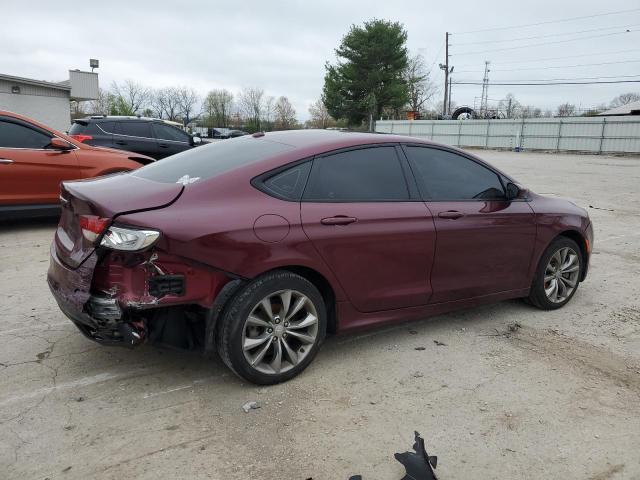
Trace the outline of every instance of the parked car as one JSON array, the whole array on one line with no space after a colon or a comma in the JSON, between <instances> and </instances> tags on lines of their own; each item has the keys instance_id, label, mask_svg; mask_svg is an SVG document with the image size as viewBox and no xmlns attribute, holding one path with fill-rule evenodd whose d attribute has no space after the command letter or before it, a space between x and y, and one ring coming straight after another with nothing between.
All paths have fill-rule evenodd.
<instances>
[{"instance_id":1,"label":"parked car","mask_svg":"<svg viewBox=\"0 0 640 480\"><path fill-rule=\"evenodd\" d=\"M84 179L116 172L129 171L154 161L153 159L142 155L117 150L93 147L79 142L32 119L6 111L0 111L0 219L46 215L59 212L59 203L60 183L65 180Z\"/></svg>"},{"instance_id":2,"label":"parked car","mask_svg":"<svg viewBox=\"0 0 640 480\"><path fill-rule=\"evenodd\" d=\"M134 152L159 159L185 151L201 144L201 137L190 135L181 128L177 128L175 123L153 118L124 116L94 116L75 120L68 134L72 137L85 144L115 148Z\"/></svg>"},{"instance_id":3,"label":"parked car","mask_svg":"<svg viewBox=\"0 0 640 480\"><path fill-rule=\"evenodd\" d=\"M570 301L587 272L593 238L592 225L586 212L569 201L537 195L518 184L514 179L468 152L410 137L316 130L255 134L207 145L130 173L86 182L63 183L64 208L52 247L48 283L61 309L87 337L102 344L135 346L147 340L208 352L215 350L236 374L259 385L286 381L301 372L313 360L327 333L343 332L384 323L404 321L501 300L523 297L542 309L557 309ZM112 194L126 190L126 196Z\"/></svg>"}]
</instances>

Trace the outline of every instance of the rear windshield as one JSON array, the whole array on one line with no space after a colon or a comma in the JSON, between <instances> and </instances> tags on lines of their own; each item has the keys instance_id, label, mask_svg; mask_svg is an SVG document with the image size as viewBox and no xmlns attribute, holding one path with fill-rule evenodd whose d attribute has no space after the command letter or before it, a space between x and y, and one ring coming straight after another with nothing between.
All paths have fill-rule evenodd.
<instances>
[{"instance_id":1,"label":"rear windshield","mask_svg":"<svg viewBox=\"0 0 640 480\"><path fill-rule=\"evenodd\" d=\"M291 145L269 141L263 138L240 137L233 139L223 140L194 148L158 161L135 171L134 175L154 181L166 183L191 183L198 180L211 178L235 169L279 154L294 149Z\"/></svg>"}]
</instances>

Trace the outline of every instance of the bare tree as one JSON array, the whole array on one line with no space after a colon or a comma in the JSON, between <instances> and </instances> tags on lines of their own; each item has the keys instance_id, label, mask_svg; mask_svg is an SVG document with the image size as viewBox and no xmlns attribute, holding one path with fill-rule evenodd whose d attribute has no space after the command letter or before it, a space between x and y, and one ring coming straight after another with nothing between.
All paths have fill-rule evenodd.
<instances>
[{"instance_id":1,"label":"bare tree","mask_svg":"<svg viewBox=\"0 0 640 480\"><path fill-rule=\"evenodd\" d=\"M575 105L571 104L567 102L567 103L562 104L557 107L556 116L561 117L565 117L574 116L576 112L576 108Z\"/></svg>"},{"instance_id":2,"label":"bare tree","mask_svg":"<svg viewBox=\"0 0 640 480\"><path fill-rule=\"evenodd\" d=\"M196 110L200 98L197 92L193 88L185 87L181 87L177 89L178 107L183 121L183 125L186 126L193 120L199 116L193 114Z\"/></svg>"},{"instance_id":3,"label":"bare tree","mask_svg":"<svg viewBox=\"0 0 640 480\"><path fill-rule=\"evenodd\" d=\"M229 91L224 89L210 91L205 98L203 105L203 112L207 118L212 127L227 127L230 123L230 118L233 106L233 94Z\"/></svg>"},{"instance_id":4,"label":"bare tree","mask_svg":"<svg viewBox=\"0 0 640 480\"><path fill-rule=\"evenodd\" d=\"M90 102L87 108L87 113L95 115L107 115L111 114L111 108L114 100L112 94L104 89L100 88L98 91L98 95L96 99Z\"/></svg>"},{"instance_id":5,"label":"bare tree","mask_svg":"<svg viewBox=\"0 0 640 480\"><path fill-rule=\"evenodd\" d=\"M323 129L331 126L335 126L336 122L331 116L328 111L321 97L319 99L309 106L308 111L311 117L308 123L312 128L321 128Z\"/></svg>"},{"instance_id":6,"label":"bare tree","mask_svg":"<svg viewBox=\"0 0 640 480\"><path fill-rule=\"evenodd\" d=\"M404 74L404 78L408 88L409 100L408 109L417 113L422 110L426 102L430 100L436 92L436 88L429 78L429 73L422 55L417 54L409 58Z\"/></svg>"},{"instance_id":7,"label":"bare tree","mask_svg":"<svg viewBox=\"0 0 640 480\"><path fill-rule=\"evenodd\" d=\"M640 100L640 93L629 92L619 95L612 100L610 105L612 109L613 108L627 104L633 102Z\"/></svg>"},{"instance_id":8,"label":"bare tree","mask_svg":"<svg viewBox=\"0 0 640 480\"><path fill-rule=\"evenodd\" d=\"M271 96L267 96L264 102L263 115L263 130L273 130L273 119L275 112L275 97Z\"/></svg>"},{"instance_id":9,"label":"bare tree","mask_svg":"<svg viewBox=\"0 0 640 480\"><path fill-rule=\"evenodd\" d=\"M504 99L500 100L498 107L499 110L505 113L506 118L515 118L519 115L521 108L520 103L516 100L514 94L508 93Z\"/></svg>"},{"instance_id":10,"label":"bare tree","mask_svg":"<svg viewBox=\"0 0 640 480\"><path fill-rule=\"evenodd\" d=\"M274 107L275 113L275 123L277 129L291 129L297 125L296 112L293 106L286 96L280 96L276 102Z\"/></svg>"},{"instance_id":11,"label":"bare tree","mask_svg":"<svg viewBox=\"0 0 640 480\"><path fill-rule=\"evenodd\" d=\"M263 118L264 102L264 90L256 87L246 87L239 93L238 100L240 109L247 121L249 128L257 131L261 130L261 119Z\"/></svg>"},{"instance_id":12,"label":"bare tree","mask_svg":"<svg viewBox=\"0 0 640 480\"><path fill-rule=\"evenodd\" d=\"M115 98L116 109L122 114L135 115L148 106L152 92L150 88L127 78L121 85L114 81L111 88L113 94Z\"/></svg>"}]
</instances>

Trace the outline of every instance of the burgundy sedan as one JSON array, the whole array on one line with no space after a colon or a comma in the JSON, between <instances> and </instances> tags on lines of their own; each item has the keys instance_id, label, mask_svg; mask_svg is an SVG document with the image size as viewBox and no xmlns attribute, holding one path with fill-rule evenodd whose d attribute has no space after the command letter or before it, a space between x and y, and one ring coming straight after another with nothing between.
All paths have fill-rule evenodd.
<instances>
[{"instance_id":1,"label":"burgundy sedan","mask_svg":"<svg viewBox=\"0 0 640 480\"><path fill-rule=\"evenodd\" d=\"M559 309L571 299L587 271L594 231L586 212L569 201L539 196L470 153L413 138L386 135L314 130L257 134L216 143L181 153L133 172L87 181L62 183L62 214L52 246L48 282L61 309L88 338L107 345L133 346L146 342L217 353L234 372L253 383L270 384L288 380L302 371L313 359L327 334L426 316L520 296L541 309Z\"/></svg>"}]
</instances>

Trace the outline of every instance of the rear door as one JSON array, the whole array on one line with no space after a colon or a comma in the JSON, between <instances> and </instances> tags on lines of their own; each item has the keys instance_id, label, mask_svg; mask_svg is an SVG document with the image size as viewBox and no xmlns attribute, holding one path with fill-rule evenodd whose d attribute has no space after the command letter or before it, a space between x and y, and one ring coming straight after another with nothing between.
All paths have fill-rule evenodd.
<instances>
[{"instance_id":1,"label":"rear door","mask_svg":"<svg viewBox=\"0 0 640 480\"><path fill-rule=\"evenodd\" d=\"M113 147L113 137L114 121L104 121L86 120L78 119L80 120L75 120L69 131L69 135L76 140L89 145L107 147Z\"/></svg>"},{"instance_id":2,"label":"rear door","mask_svg":"<svg viewBox=\"0 0 640 480\"><path fill-rule=\"evenodd\" d=\"M433 292L432 303L446 302L528 287L530 281L528 270L533 250L536 232L534 213L526 200L506 200L503 180L500 175L481 163L452 151L422 146L404 146L428 209L433 213L437 234L436 252L431 277Z\"/></svg>"},{"instance_id":3,"label":"rear door","mask_svg":"<svg viewBox=\"0 0 640 480\"><path fill-rule=\"evenodd\" d=\"M407 181L408 170L404 168L395 146L386 145L348 150L315 158L301 204L301 219L304 230L325 262L335 275L355 308L364 312L393 309L426 304L431 292L429 276L435 245L434 223L428 210L421 200L410 194L410 186Z\"/></svg>"},{"instance_id":4,"label":"rear door","mask_svg":"<svg viewBox=\"0 0 640 480\"><path fill-rule=\"evenodd\" d=\"M153 128L158 147L158 158L163 158L178 153L191 148L191 137L185 132L175 127L158 122L153 122Z\"/></svg>"},{"instance_id":5,"label":"rear door","mask_svg":"<svg viewBox=\"0 0 640 480\"><path fill-rule=\"evenodd\" d=\"M140 120L120 120L114 122L113 141L113 147L120 149L138 153L156 158L158 158L158 149L156 141L151 128L151 122Z\"/></svg>"},{"instance_id":6,"label":"rear door","mask_svg":"<svg viewBox=\"0 0 640 480\"><path fill-rule=\"evenodd\" d=\"M0 203L7 205L32 204L57 204L59 200L59 186L62 181L79 178L81 174L74 150L64 151L47 149L52 136L49 132L29 123L10 117L0 116Z\"/></svg>"}]
</instances>

